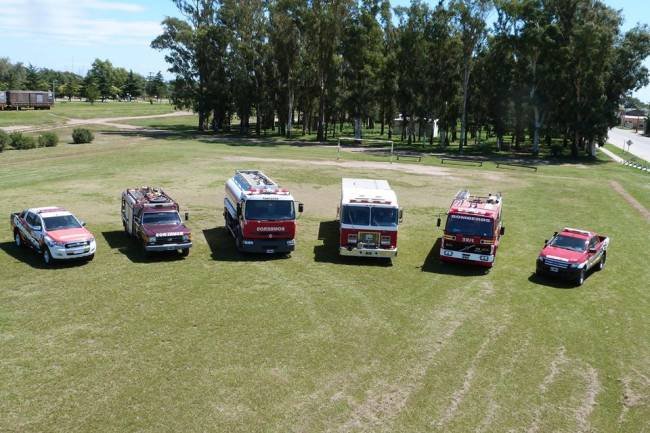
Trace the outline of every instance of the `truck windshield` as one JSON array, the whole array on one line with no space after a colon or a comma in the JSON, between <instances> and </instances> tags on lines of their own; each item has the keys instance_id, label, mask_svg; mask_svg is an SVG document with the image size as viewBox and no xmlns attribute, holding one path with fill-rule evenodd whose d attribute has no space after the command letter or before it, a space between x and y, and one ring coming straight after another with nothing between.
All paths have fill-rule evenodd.
<instances>
[{"instance_id":1,"label":"truck windshield","mask_svg":"<svg viewBox=\"0 0 650 433\"><path fill-rule=\"evenodd\" d=\"M341 219L343 224L366 226L391 227L396 227L398 223L398 208L378 207L349 205L343 207Z\"/></svg>"},{"instance_id":2,"label":"truck windshield","mask_svg":"<svg viewBox=\"0 0 650 433\"><path fill-rule=\"evenodd\" d=\"M291 220L295 219L294 206L293 201L287 200L248 200L245 205L245 218L248 220Z\"/></svg>"},{"instance_id":3,"label":"truck windshield","mask_svg":"<svg viewBox=\"0 0 650 433\"><path fill-rule=\"evenodd\" d=\"M173 225L180 225L181 221L180 217L177 212L147 212L143 214L143 219L142 223L145 224Z\"/></svg>"},{"instance_id":4,"label":"truck windshield","mask_svg":"<svg viewBox=\"0 0 650 433\"><path fill-rule=\"evenodd\" d=\"M58 216L43 218L44 225L46 230L49 231L61 230L66 229L81 228L81 226L75 217L71 215L66 215L62 216Z\"/></svg>"},{"instance_id":5,"label":"truck windshield","mask_svg":"<svg viewBox=\"0 0 650 433\"><path fill-rule=\"evenodd\" d=\"M488 237L493 237L494 233L494 227L493 220L487 218L474 216L453 214L448 217L445 230L447 233L454 234L459 234L467 236Z\"/></svg>"},{"instance_id":6,"label":"truck windshield","mask_svg":"<svg viewBox=\"0 0 650 433\"><path fill-rule=\"evenodd\" d=\"M587 242L583 239L567 236L559 235L552 239L549 245L555 247L580 252L586 251L587 247Z\"/></svg>"}]
</instances>

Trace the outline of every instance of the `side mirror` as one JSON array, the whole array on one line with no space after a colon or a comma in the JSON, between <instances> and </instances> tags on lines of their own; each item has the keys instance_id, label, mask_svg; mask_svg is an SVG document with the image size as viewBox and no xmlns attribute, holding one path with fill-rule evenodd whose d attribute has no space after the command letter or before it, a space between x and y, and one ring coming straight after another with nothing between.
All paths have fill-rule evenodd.
<instances>
[{"instance_id":1,"label":"side mirror","mask_svg":"<svg viewBox=\"0 0 650 433\"><path fill-rule=\"evenodd\" d=\"M237 216L240 217L241 217L242 213L242 207L240 203L238 203L237 206Z\"/></svg>"},{"instance_id":2,"label":"side mirror","mask_svg":"<svg viewBox=\"0 0 650 433\"><path fill-rule=\"evenodd\" d=\"M441 226L441 218L439 217L438 216L436 226L439 227Z\"/></svg>"},{"instance_id":3,"label":"side mirror","mask_svg":"<svg viewBox=\"0 0 650 433\"><path fill-rule=\"evenodd\" d=\"M544 241L544 244L545 246L548 245L549 240L548 239Z\"/></svg>"},{"instance_id":4,"label":"side mirror","mask_svg":"<svg viewBox=\"0 0 650 433\"><path fill-rule=\"evenodd\" d=\"M80 221L81 226L84 227L86 226L86 222L84 221Z\"/></svg>"},{"instance_id":5,"label":"side mirror","mask_svg":"<svg viewBox=\"0 0 650 433\"><path fill-rule=\"evenodd\" d=\"M505 228L503 225L500 230L500 235L504 235L505 233Z\"/></svg>"},{"instance_id":6,"label":"side mirror","mask_svg":"<svg viewBox=\"0 0 650 433\"><path fill-rule=\"evenodd\" d=\"M33 229L35 231L40 231L42 230L42 226L34 226Z\"/></svg>"},{"instance_id":7,"label":"side mirror","mask_svg":"<svg viewBox=\"0 0 650 433\"><path fill-rule=\"evenodd\" d=\"M404 213L402 208L400 208L399 211L398 215L399 219L400 224L403 220L403 215Z\"/></svg>"},{"instance_id":8,"label":"side mirror","mask_svg":"<svg viewBox=\"0 0 650 433\"><path fill-rule=\"evenodd\" d=\"M184 218L185 216L185 221L188 221L189 219L189 212L185 212Z\"/></svg>"},{"instance_id":9,"label":"side mirror","mask_svg":"<svg viewBox=\"0 0 650 433\"><path fill-rule=\"evenodd\" d=\"M301 213L304 211L304 204L302 203L298 203L298 212Z\"/></svg>"}]
</instances>

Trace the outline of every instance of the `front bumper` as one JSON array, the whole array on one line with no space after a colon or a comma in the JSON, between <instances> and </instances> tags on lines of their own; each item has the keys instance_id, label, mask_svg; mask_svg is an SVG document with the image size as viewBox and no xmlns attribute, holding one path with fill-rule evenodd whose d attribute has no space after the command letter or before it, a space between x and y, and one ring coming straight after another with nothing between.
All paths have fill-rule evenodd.
<instances>
[{"instance_id":1,"label":"front bumper","mask_svg":"<svg viewBox=\"0 0 650 433\"><path fill-rule=\"evenodd\" d=\"M182 243L174 243L158 245L145 245L145 251L149 252L153 252L172 251L179 250L188 249L192 247L192 242L186 242Z\"/></svg>"},{"instance_id":2,"label":"front bumper","mask_svg":"<svg viewBox=\"0 0 650 433\"><path fill-rule=\"evenodd\" d=\"M445 249L440 249L440 260L444 262L453 263L466 263L486 267L491 267L494 265L495 255L485 255L472 253L468 253Z\"/></svg>"},{"instance_id":3,"label":"front bumper","mask_svg":"<svg viewBox=\"0 0 650 433\"><path fill-rule=\"evenodd\" d=\"M49 246L50 255L53 259L60 260L66 260L79 259L91 256L96 253L96 242L92 241L89 245L85 246L70 248L55 246Z\"/></svg>"},{"instance_id":4,"label":"front bumper","mask_svg":"<svg viewBox=\"0 0 650 433\"><path fill-rule=\"evenodd\" d=\"M340 247L339 252L341 256L368 257L392 258L397 256L397 248L392 249L370 248L348 247Z\"/></svg>"},{"instance_id":5,"label":"front bumper","mask_svg":"<svg viewBox=\"0 0 650 433\"><path fill-rule=\"evenodd\" d=\"M288 253L295 250L295 241L292 239L245 239L241 241L240 251L247 253L261 253L265 254L284 253Z\"/></svg>"},{"instance_id":6,"label":"front bumper","mask_svg":"<svg viewBox=\"0 0 650 433\"><path fill-rule=\"evenodd\" d=\"M557 267L550 266L538 260L536 266L536 272L538 275L549 276L557 278L564 280L576 280L579 276L583 268L573 268L569 267L565 268Z\"/></svg>"}]
</instances>

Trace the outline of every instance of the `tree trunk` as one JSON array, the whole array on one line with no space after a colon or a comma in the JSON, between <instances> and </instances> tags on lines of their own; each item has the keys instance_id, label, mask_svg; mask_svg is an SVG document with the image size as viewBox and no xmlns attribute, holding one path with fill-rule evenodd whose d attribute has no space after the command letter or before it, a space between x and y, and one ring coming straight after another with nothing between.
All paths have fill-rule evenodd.
<instances>
[{"instance_id":1,"label":"tree trunk","mask_svg":"<svg viewBox=\"0 0 650 433\"><path fill-rule=\"evenodd\" d=\"M291 138L292 131L293 113L293 99L294 97L293 90L290 86L288 96L288 109L287 124L286 137Z\"/></svg>"},{"instance_id":2,"label":"tree trunk","mask_svg":"<svg viewBox=\"0 0 650 433\"><path fill-rule=\"evenodd\" d=\"M466 60L464 66L463 91L462 113L461 122L461 133L459 149L460 153L464 152L463 151L463 147L466 143L467 113L467 107L468 91L470 72L469 64L469 60Z\"/></svg>"},{"instance_id":3,"label":"tree trunk","mask_svg":"<svg viewBox=\"0 0 650 433\"><path fill-rule=\"evenodd\" d=\"M361 123L361 118L357 115L355 115L354 120L354 136L356 140L360 140L362 138Z\"/></svg>"}]
</instances>

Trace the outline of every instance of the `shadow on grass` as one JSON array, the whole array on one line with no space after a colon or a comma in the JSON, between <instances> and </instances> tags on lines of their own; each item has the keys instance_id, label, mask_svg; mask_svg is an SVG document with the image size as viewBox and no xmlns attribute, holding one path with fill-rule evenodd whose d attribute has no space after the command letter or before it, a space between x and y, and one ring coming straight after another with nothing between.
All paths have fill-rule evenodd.
<instances>
[{"instance_id":1,"label":"shadow on grass","mask_svg":"<svg viewBox=\"0 0 650 433\"><path fill-rule=\"evenodd\" d=\"M203 230L203 234L210 249L213 260L220 261L269 261L289 258L290 254L279 253L269 254L241 253L237 250L234 240L226 228L222 226Z\"/></svg>"},{"instance_id":2,"label":"shadow on grass","mask_svg":"<svg viewBox=\"0 0 650 433\"><path fill-rule=\"evenodd\" d=\"M533 272L528 279L531 283L541 286L550 287L561 289L577 289L581 287L574 282L570 280L559 278L554 278L550 276L538 275ZM587 284L588 279L590 275L595 271L592 268L587 274L585 278L585 284Z\"/></svg>"},{"instance_id":3,"label":"shadow on grass","mask_svg":"<svg viewBox=\"0 0 650 433\"><path fill-rule=\"evenodd\" d=\"M392 259L372 257L361 257L341 256L339 253L339 220L321 222L319 226L318 239L323 241L322 245L318 245L314 247L314 258L316 262L330 263L335 264L359 266L378 266L387 267L392 266Z\"/></svg>"},{"instance_id":4,"label":"shadow on grass","mask_svg":"<svg viewBox=\"0 0 650 433\"><path fill-rule=\"evenodd\" d=\"M465 276L479 276L488 274L491 269L478 266L466 264L447 263L441 262L439 253L441 246L441 238L438 238L434 244L421 267L421 272L426 272L446 275Z\"/></svg>"},{"instance_id":5,"label":"shadow on grass","mask_svg":"<svg viewBox=\"0 0 650 433\"><path fill-rule=\"evenodd\" d=\"M140 244L134 239L130 237L122 230L102 232L104 238L111 249L116 250L127 257L132 263L144 263L164 261L172 261L181 260L184 258L176 251L153 252L146 254Z\"/></svg>"},{"instance_id":6,"label":"shadow on grass","mask_svg":"<svg viewBox=\"0 0 650 433\"><path fill-rule=\"evenodd\" d=\"M87 263L89 259L79 258L56 261L51 265L47 265L43 262L42 257L38 252L28 247L18 247L12 242L4 242L0 244L0 249L13 258L28 265L33 268L38 269L68 268L82 265Z\"/></svg>"}]
</instances>

